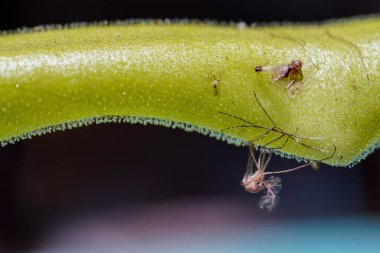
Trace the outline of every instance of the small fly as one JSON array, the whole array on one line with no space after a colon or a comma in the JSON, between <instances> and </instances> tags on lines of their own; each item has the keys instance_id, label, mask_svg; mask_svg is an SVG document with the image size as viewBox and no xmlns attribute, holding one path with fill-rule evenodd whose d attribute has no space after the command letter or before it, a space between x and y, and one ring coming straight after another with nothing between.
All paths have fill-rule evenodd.
<instances>
[{"instance_id":1,"label":"small fly","mask_svg":"<svg viewBox=\"0 0 380 253\"><path fill-rule=\"evenodd\" d=\"M261 191L265 190L265 194L261 198L259 202L259 208L270 212L271 211L278 206L279 202L278 194L282 186L280 177L273 176L273 174L277 174L286 173L300 169L305 167L310 166L315 170L318 166L317 161L311 161L303 165L298 166L293 168L284 170L271 172L265 172L271 159L271 155L268 150L262 150L257 160L256 161L253 148L250 144L249 149L250 151L248 161L247 170L242 180L241 184L245 189L247 191L251 193L257 193ZM331 156L325 158L319 161L323 161L331 158L335 155L336 149L334 144L334 150ZM268 179L264 178L268 175L272 175ZM256 171L252 171L254 166L256 167Z\"/></svg>"},{"instance_id":2,"label":"small fly","mask_svg":"<svg viewBox=\"0 0 380 253\"><path fill-rule=\"evenodd\" d=\"M220 82L220 79L218 79L214 76L216 75L213 76L212 86L214 90L214 94L217 95L218 95L218 91L217 89Z\"/></svg>"},{"instance_id":3,"label":"small fly","mask_svg":"<svg viewBox=\"0 0 380 253\"><path fill-rule=\"evenodd\" d=\"M287 90L290 97L294 97L298 91L302 86L303 75L302 72L302 62L299 60L295 60L290 63L291 64L286 65L270 66L256 66L255 69L256 72L268 72L273 73L274 77L274 81L287 80L288 80L288 85L287 83L286 90Z\"/></svg>"}]
</instances>

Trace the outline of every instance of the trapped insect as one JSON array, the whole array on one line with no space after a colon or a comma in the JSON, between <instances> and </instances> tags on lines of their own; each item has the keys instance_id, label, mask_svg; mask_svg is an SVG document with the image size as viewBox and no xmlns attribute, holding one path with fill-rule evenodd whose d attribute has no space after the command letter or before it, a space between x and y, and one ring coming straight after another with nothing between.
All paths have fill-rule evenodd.
<instances>
[{"instance_id":1,"label":"trapped insect","mask_svg":"<svg viewBox=\"0 0 380 253\"><path fill-rule=\"evenodd\" d=\"M267 149L262 150L257 160L256 159L254 153L253 146L249 145L249 155L247 169L241 183L245 190L251 193L257 193L261 191L265 191L264 195L260 198L259 204L259 208L270 212L271 211L278 206L279 202L278 194L282 186L280 177L272 176L272 175L291 172L305 167L310 166L313 168L317 168L317 161L311 161L303 165L299 166L289 169L277 171L270 172L266 172L266 168L267 168L272 156ZM335 155L336 149L334 144L334 150L331 156L325 158L319 161L323 161L331 158ZM253 166L257 167L255 171L253 171ZM268 179L264 178L268 175L271 175Z\"/></svg>"},{"instance_id":2,"label":"trapped insect","mask_svg":"<svg viewBox=\"0 0 380 253\"><path fill-rule=\"evenodd\" d=\"M261 198L259 202L259 207L264 210L271 211L278 205L279 201L278 196L277 196L281 188L281 178L273 176L266 180L265 177L265 171L268 165L271 158L271 154L267 155L266 151L262 151L259 156L258 160L255 159L254 153L252 148L250 146L250 153L248 161L247 170L242 180L241 184L245 189L247 191L251 193L257 193L263 190L266 190L265 194ZM257 171L253 172L253 169L254 165Z\"/></svg>"},{"instance_id":3,"label":"trapped insect","mask_svg":"<svg viewBox=\"0 0 380 253\"><path fill-rule=\"evenodd\" d=\"M256 72L268 72L272 73L274 77L274 81L287 80L288 80L288 83L286 87L289 97L293 98L302 87L303 74L302 73L302 62L299 60L295 60L290 63L291 64L286 65L270 66L256 66L255 69Z\"/></svg>"}]
</instances>

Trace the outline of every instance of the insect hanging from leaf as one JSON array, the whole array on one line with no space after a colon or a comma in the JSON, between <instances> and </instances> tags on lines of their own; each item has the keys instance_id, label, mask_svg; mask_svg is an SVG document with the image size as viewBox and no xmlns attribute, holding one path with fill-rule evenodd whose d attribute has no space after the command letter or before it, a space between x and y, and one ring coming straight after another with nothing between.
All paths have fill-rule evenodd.
<instances>
[{"instance_id":1,"label":"insect hanging from leaf","mask_svg":"<svg viewBox=\"0 0 380 253\"><path fill-rule=\"evenodd\" d=\"M289 64L285 65L269 66L256 66L255 69L256 72L268 72L272 73L274 78L273 81L277 82L278 81L288 81L286 87L289 97L294 98L297 93L299 92L302 87L303 83L302 65L302 61L298 60L294 60Z\"/></svg>"},{"instance_id":2,"label":"insect hanging from leaf","mask_svg":"<svg viewBox=\"0 0 380 253\"><path fill-rule=\"evenodd\" d=\"M265 194L261 198L259 202L259 207L264 210L271 211L277 206L279 202L278 198L278 194L281 188L281 178L273 176L272 175L269 179L265 179L265 171L269 163L271 158L271 154L267 154L266 151L262 151L259 156L258 160L255 159L254 153L252 148L250 146L250 153L246 172L242 180L241 184L245 189L247 191L251 193L257 193L261 191L266 190ZM254 165L257 171L253 172L253 169Z\"/></svg>"},{"instance_id":3,"label":"insect hanging from leaf","mask_svg":"<svg viewBox=\"0 0 380 253\"><path fill-rule=\"evenodd\" d=\"M243 178L241 184L245 189L247 191L251 193L257 193L261 191L265 191L259 202L259 208L270 212L277 207L279 203L279 199L278 194L282 186L281 182L281 178L273 175L278 174L291 172L305 167L310 166L315 169L318 165L317 161L311 161L305 164L289 169L277 171L270 172L266 172L266 169L268 166L272 156L269 150L263 149L260 154L257 160L255 158L253 145L249 145L249 155L246 173ZM337 148L333 144L334 148L333 154L319 161L320 162L332 158L335 154ZM267 179L265 177L269 175L271 176ZM257 169L254 171L254 167Z\"/></svg>"}]
</instances>

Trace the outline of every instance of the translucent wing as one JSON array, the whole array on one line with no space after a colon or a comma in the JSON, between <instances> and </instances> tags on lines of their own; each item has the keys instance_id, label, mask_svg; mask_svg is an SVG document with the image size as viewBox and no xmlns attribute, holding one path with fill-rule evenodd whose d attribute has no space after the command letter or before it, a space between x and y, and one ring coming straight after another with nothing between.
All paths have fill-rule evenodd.
<instances>
[{"instance_id":1,"label":"translucent wing","mask_svg":"<svg viewBox=\"0 0 380 253\"><path fill-rule=\"evenodd\" d=\"M288 75L289 67L288 65L283 65L279 66L271 67L274 69L272 69L274 81L276 81L280 80Z\"/></svg>"},{"instance_id":2,"label":"translucent wing","mask_svg":"<svg viewBox=\"0 0 380 253\"><path fill-rule=\"evenodd\" d=\"M301 81L294 81L290 86L288 85L290 87L287 87L287 91L289 98L293 98L299 93L303 86L303 82Z\"/></svg>"},{"instance_id":3,"label":"translucent wing","mask_svg":"<svg viewBox=\"0 0 380 253\"><path fill-rule=\"evenodd\" d=\"M277 81L287 76L289 70L289 66L287 65L278 65L276 66L258 66L255 68L256 72L268 72L272 74L272 77L273 81Z\"/></svg>"},{"instance_id":4,"label":"translucent wing","mask_svg":"<svg viewBox=\"0 0 380 253\"><path fill-rule=\"evenodd\" d=\"M281 178L272 176L269 179L264 181L264 185L266 189L264 196L262 196L259 202L259 206L260 208L269 212L271 211L278 206L279 202L279 197L277 196L281 188Z\"/></svg>"}]
</instances>

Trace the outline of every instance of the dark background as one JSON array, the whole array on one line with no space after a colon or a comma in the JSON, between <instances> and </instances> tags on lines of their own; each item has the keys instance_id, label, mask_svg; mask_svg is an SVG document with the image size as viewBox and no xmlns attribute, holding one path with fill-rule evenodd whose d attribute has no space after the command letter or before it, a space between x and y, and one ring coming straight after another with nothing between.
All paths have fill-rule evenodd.
<instances>
[{"instance_id":1,"label":"dark background","mask_svg":"<svg viewBox=\"0 0 380 253\"><path fill-rule=\"evenodd\" d=\"M286 220L293 217L311 217L380 214L380 170L376 154L372 154L369 159L352 169L323 166L316 172L309 169L282 176L281 206L273 213L269 214L259 211L257 207L258 195L251 195L244 191L239 184L244 172L247 155L246 148L239 148L193 133L150 126L108 124L86 127L35 138L0 149L0 251L21 251L38 249L51 229L72 217L99 215L118 208L127 216L151 205L159 206L168 203L180 203L195 207L202 201L219 203L222 207L235 203L236 208L227 215L234 221L252 216L259 220ZM221 21L267 22L276 21L314 21L380 12L380 2L376 0L349 1L319 0L307 1L303 0L229 1L212 0L182 1L175 0L155 1L132 1L110 0L106 1L60 0L14 0L2 6L0 30L8 30L45 24L60 24L82 21L94 21L139 18L174 18L209 19ZM286 168L294 166L295 162L275 157L272 168ZM173 207L173 216L178 215Z\"/></svg>"},{"instance_id":2,"label":"dark background","mask_svg":"<svg viewBox=\"0 0 380 253\"><path fill-rule=\"evenodd\" d=\"M222 21L244 21L248 23L260 21L270 22L275 21L314 21L380 12L379 0L364 0L360 1L350 0L310 0L306 1L300 0L284 1L280 0L250 1L237 0L233 1L219 0L207 0L183 1L173 0L155 1L151 0L131 1L111 0L105 1L83 0L14 0L7 3L7 7L2 9L1 22L1 29L12 29L25 26L34 26L44 24L57 23L62 24L77 21L94 21L139 18L185 18L210 19Z\"/></svg>"}]
</instances>

